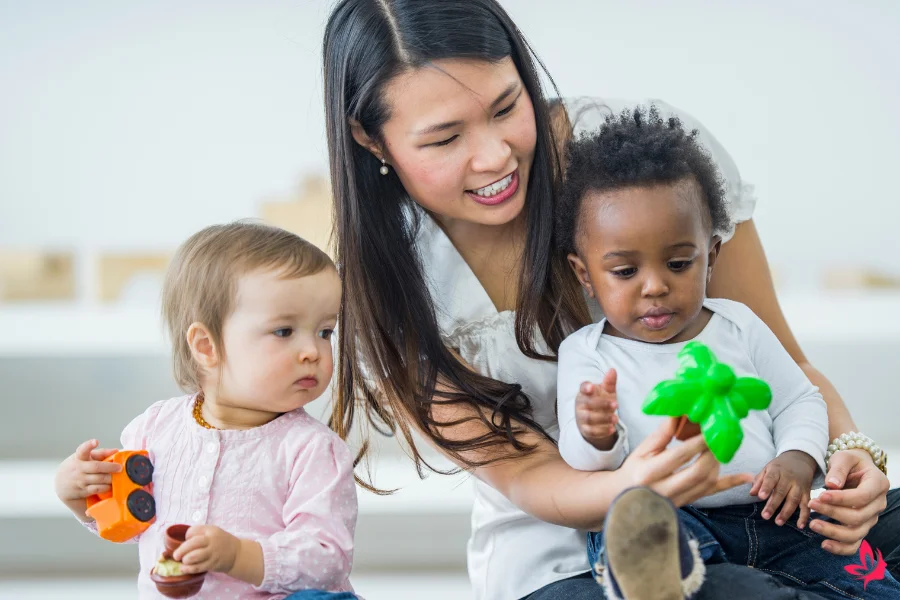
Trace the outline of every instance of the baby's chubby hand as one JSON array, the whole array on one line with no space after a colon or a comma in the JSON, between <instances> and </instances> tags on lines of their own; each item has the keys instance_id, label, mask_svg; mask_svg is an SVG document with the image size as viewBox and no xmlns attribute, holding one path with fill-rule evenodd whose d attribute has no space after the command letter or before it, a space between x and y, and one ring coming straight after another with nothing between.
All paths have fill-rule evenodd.
<instances>
[{"instance_id":1,"label":"baby's chubby hand","mask_svg":"<svg viewBox=\"0 0 900 600\"><path fill-rule=\"evenodd\" d=\"M173 554L173 559L182 563L182 574L192 574L210 571L228 573L234 566L241 544L240 539L216 526L208 525L197 525L189 528L186 534L186 540Z\"/></svg>"},{"instance_id":2,"label":"baby's chubby hand","mask_svg":"<svg viewBox=\"0 0 900 600\"><path fill-rule=\"evenodd\" d=\"M768 521L781 506L780 512L775 520L777 525L781 526L790 519L799 507L800 513L797 523L800 530L809 522L810 511L809 504L812 480L818 467L815 460L803 451L791 450L783 453L768 463L766 467L755 478L749 494L764 500L768 499L761 516Z\"/></svg>"},{"instance_id":3,"label":"baby's chubby hand","mask_svg":"<svg viewBox=\"0 0 900 600\"><path fill-rule=\"evenodd\" d=\"M123 468L119 464L111 462L104 462L106 458L116 453L116 449L97 448L99 441L94 438L79 445L75 452L61 463L56 473L55 486L57 495L63 502L68 503L84 500L90 496L107 492L111 489L112 474L120 472Z\"/></svg>"},{"instance_id":4,"label":"baby's chubby hand","mask_svg":"<svg viewBox=\"0 0 900 600\"><path fill-rule=\"evenodd\" d=\"M604 376L603 380L600 384L596 384L588 382L582 383L575 405L576 419L577 426L583 438L596 448L600 450L610 450L614 445L617 438L615 425L619 421L616 412L618 407L616 391L617 375L615 369L610 369Z\"/></svg>"}]
</instances>

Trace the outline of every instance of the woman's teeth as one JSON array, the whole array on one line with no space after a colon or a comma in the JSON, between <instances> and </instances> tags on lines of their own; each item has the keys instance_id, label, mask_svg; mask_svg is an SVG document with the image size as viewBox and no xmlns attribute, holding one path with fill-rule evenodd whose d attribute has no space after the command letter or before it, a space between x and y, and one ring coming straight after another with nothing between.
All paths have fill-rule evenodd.
<instances>
[{"instance_id":1,"label":"woman's teeth","mask_svg":"<svg viewBox=\"0 0 900 600\"><path fill-rule=\"evenodd\" d=\"M484 197L491 197L505 190L511 183L513 178L513 174L511 174L499 181L484 187L471 191L476 195Z\"/></svg>"}]
</instances>

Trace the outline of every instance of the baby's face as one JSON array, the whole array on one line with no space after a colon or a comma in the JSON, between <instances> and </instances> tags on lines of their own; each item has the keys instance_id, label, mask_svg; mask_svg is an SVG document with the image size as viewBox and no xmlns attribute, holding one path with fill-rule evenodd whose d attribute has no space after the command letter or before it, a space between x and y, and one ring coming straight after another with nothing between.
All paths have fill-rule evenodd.
<instances>
[{"instance_id":1,"label":"baby's face","mask_svg":"<svg viewBox=\"0 0 900 600\"><path fill-rule=\"evenodd\" d=\"M275 413L284 413L301 407L319 397L327 387L333 372L332 337L340 304L341 290L339 277L333 268L328 268L316 274L299 278L285 278L278 271L262 270L248 273L238 280L234 312L225 321L223 331L225 357L218 394L218 402L230 405Z\"/></svg>"},{"instance_id":2,"label":"baby's face","mask_svg":"<svg viewBox=\"0 0 900 600\"><path fill-rule=\"evenodd\" d=\"M685 341L695 336L703 326L692 327L701 311L708 281L718 248L718 242L712 238L703 218L705 208L699 187L692 178L674 184L649 187L633 187L604 193L590 192L584 199L577 236L578 254L569 257L583 285L599 302L608 321L607 334L653 343Z\"/></svg>"}]
</instances>

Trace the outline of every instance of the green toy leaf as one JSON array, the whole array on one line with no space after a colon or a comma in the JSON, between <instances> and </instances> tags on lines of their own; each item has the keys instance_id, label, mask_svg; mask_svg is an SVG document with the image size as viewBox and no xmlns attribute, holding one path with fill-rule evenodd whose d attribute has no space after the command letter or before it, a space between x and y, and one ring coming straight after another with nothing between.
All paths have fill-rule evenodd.
<instances>
[{"instance_id":1,"label":"green toy leaf","mask_svg":"<svg viewBox=\"0 0 900 600\"><path fill-rule=\"evenodd\" d=\"M685 346L679 354L679 359L683 369L696 369L700 372L706 372L717 362L716 358L710 349L700 342L692 341L685 345Z\"/></svg>"},{"instance_id":2,"label":"green toy leaf","mask_svg":"<svg viewBox=\"0 0 900 600\"><path fill-rule=\"evenodd\" d=\"M741 396L747 403L749 409L754 410L763 410L767 409L771 402L772 398L771 388L763 381L759 379L751 377L742 377L737 379L732 389L732 393Z\"/></svg>"},{"instance_id":3,"label":"green toy leaf","mask_svg":"<svg viewBox=\"0 0 900 600\"><path fill-rule=\"evenodd\" d=\"M643 408L644 414L678 417L686 415L690 421L700 424L703 436L715 457L722 463L727 463L733 458L743 440L743 432L739 421L748 415L750 410L765 410L771 402L771 389L764 381L751 377L736 377L731 367L719 362L711 350L702 343L694 341L685 345L678 355L680 366L674 379L663 381L656 385L644 401Z\"/></svg>"},{"instance_id":4,"label":"green toy leaf","mask_svg":"<svg viewBox=\"0 0 900 600\"><path fill-rule=\"evenodd\" d=\"M701 425L701 430L709 448L718 461L722 463L728 463L732 459L742 443L743 433L740 423L740 419L733 410L729 402L716 402L712 411L705 421Z\"/></svg>"},{"instance_id":5,"label":"green toy leaf","mask_svg":"<svg viewBox=\"0 0 900 600\"><path fill-rule=\"evenodd\" d=\"M689 420L694 423L701 424L707 417L712 407L713 402L711 397L705 394L700 394L693 404L688 410L686 414Z\"/></svg>"},{"instance_id":6,"label":"green toy leaf","mask_svg":"<svg viewBox=\"0 0 900 600\"><path fill-rule=\"evenodd\" d=\"M647 414L665 416L678 416L686 414L694 403L694 399L703 392L702 384L698 382L674 379L662 381L652 389L643 406L643 411Z\"/></svg>"}]
</instances>

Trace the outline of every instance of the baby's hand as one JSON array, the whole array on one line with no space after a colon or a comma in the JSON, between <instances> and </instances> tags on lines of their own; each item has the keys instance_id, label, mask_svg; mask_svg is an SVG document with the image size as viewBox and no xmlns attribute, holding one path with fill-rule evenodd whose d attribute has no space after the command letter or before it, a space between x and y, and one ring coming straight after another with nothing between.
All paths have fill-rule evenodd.
<instances>
[{"instance_id":1,"label":"baby's hand","mask_svg":"<svg viewBox=\"0 0 900 600\"><path fill-rule=\"evenodd\" d=\"M227 573L233 569L240 547L240 539L217 527L209 525L190 526L186 534L186 540L173 554L173 559L182 563L182 573L191 574L212 571Z\"/></svg>"},{"instance_id":2,"label":"baby's hand","mask_svg":"<svg viewBox=\"0 0 900 600\"><path fill-rule=\"evenodd\" d=\"M98 440L89 440L78 446L74 453L63 461L57 471L55 483L57 496L65 503L69 504L83 500L92 495L111 491L111 475L121 471L121 465L111 462L103 462L107 458L116 453L117 449L107 449L97 448Z\"/></svg>"},{"instance_id":3,"label":"baby's hand","mask_svg":"<svg viewBox=\"0 0 900 600\"><path fill-rule=\"evenodd\" d=\"M583 438L596 448L600 450L610 450L616 442L617 437L615 425L618 421L616 410L618 406L616 392L616 385L617 375L615 369L610 369L605 375L601 384L594 384L587 382L583 383L576 399L575 409L576 413L576 423Z\"/></svg>"},{"instance_id":4,"label":"baby's hand","mask_svg":"<svg viewBox=\"0 0 900 600\"><path fill-rule=\"evenodd\" d=\"M798 528L803 529L808 522L810 513L809 503L812 480L818 467L814 459L803 451L791 450L784 453L772 460L755 478L750 493L768 501L763 509L762 518L769 519L784 502L781 510L776 519L776 524L781 526L791 517L799 506Z\"/></svg>"}]
</instances>

